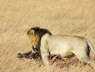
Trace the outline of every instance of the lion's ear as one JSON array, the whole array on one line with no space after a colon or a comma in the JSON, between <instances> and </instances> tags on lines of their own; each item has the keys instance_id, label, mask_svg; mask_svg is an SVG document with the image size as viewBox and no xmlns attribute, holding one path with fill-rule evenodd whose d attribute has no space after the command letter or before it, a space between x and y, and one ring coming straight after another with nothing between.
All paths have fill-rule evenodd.
<instances>
[{"instance_id":1,"label":"lion's ear","mask_svg":"<svg viewBox=\"0 0 95 72\"><path fill-rule=\"evenodd\" d=\"M34 35L35 33L35 31L34 30L30 30L26 33L29 35Z\"/></svg>"},{"instance_id":2,"label":"lion's ear","mask_svg":"<svg viewBox=\"0 0 95 72\"><path fill-rule=\"evenodd\" d=\"M34 34L33 35L36 33L34 32L36 31L32 30L31 29L30 34Z\"/></svg>"}]
</instances>

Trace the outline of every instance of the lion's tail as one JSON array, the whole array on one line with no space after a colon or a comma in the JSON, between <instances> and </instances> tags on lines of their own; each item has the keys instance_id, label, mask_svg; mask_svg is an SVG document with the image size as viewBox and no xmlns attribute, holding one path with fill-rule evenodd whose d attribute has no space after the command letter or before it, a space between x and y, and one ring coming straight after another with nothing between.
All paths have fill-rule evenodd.
<instances>
[{"instance_id":1,"label":"lion's tail","mask_svg":"<svg viewBox=\"0 0 95 72\"><path fill-rule=\"evenodd\" d=\"M87 40L87 42L91 50L94 54L95 56L95 49L92 44L91 41Z\"/></svg>"}]
</instances>

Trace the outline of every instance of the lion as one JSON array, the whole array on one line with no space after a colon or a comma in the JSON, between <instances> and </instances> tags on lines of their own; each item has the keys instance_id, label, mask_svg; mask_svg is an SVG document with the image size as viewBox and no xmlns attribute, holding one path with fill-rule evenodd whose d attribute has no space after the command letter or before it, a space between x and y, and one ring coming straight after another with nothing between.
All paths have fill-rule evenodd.
<instances>
[{"instance_id":1,"label":"lion","mask_svg":"<svg viewBox=\"0 0 95 72\"><path fill-rule=\"evenodd\" d=\"M48 30L43 28L37 27L33 27L31 28L27 31L27 35L30 41L32 46L32 50L24 53L18 53L17 57L20 58L29 58L32 59L30 58L36 59L40 58L41 60L40 49L40 45L42 36L47 33L47 34L52 35Z\"/></svg>"},{"instance_id":2,"label":"lion","mask_svg":"<svg viewBox=\"0 0 95 72\"><path fill-rule=\"evenodd\" d=\"M93 51L94 55L95 53L95 49L93 47L91 42L84 37L78 36L72 36L66 35L68 36L64 35L50 35L47 33L45 34L44 35L41 39L41 43L40 50L43 64L47 66L50 66L52 63L49 61L48 56L51 55L57 55L52 59L56 59L57 56L61 56L59 57L64 58L67 56L74 54L81 62L89 64L91 60L90 59L90 50Z\"/></svg>"},{"instance_id":3,"label":"lion","mask_svg":"<svg viewBox=\"0 0 95 72\"><path fill-rule=\"evenodd\" d=\"M48 66L52 64L54 64L52 63L56 60L54 59L60 58L64 58L68 56L70 56L74 54L79 60L85 63L90 63L90 51L93 51L94 55L95 53L95 49L93 47L92 43L84 37L78 36L74 36L58 35L52 35L52 33L46 29L38 27L32 27L34 28L30 28L27 32L27 35L30 41L31 41L32 49L33 50L23 53L18 53L18 57L21 58L31 58L36 59L40 58L42 60L43 64ZM52 61L49 61L50 60Z\"/></svg>"}]
</instances>

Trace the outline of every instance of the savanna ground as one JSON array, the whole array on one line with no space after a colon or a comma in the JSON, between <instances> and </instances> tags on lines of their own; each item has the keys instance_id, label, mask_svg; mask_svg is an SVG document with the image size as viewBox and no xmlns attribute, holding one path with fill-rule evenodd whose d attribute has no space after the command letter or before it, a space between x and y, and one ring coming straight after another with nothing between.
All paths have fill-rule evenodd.
<instances>
[{"instance_id":1,"label":"savanna ground","mask_svg":"<svg viewBox=\"0 0 95 72\"><path fill-rule=\"evenodd\" d=\"M76 57L72 58L66 60L66 62L62 61L57 61L55 67L51 69L49 69L42 65L43 64L39 61L37 61L29 59L19 59L16 57L18 52L25 52L29 50L31 50L31 45L26 35L27 30L32 27L37 26L48 29L54 34L73 35L84 36L90 40L95 48L95 0L0 0L0 72L95 72L95 56L91 55L91 59L93 60L91 64L92 67L93 65L93 70L89 65L85 65L79 61Z\"/></svg>"}]
</instances>

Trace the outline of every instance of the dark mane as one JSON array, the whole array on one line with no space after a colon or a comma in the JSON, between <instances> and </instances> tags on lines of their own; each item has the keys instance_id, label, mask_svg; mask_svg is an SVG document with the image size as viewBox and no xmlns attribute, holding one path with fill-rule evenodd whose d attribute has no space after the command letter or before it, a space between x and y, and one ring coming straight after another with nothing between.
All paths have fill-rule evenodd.
<instances>
[{"instance_id":1,"label":"dark mane","mask_svg":"<svg viewBox=\"0 0 95 72\"><path fill-rule=\"evenodd\" d=\"M41 37L45 34L47 33L51 35L53 34L47 29L38 27L33 27L29 29L27 33L28 35L30 31L33 30L35 31L35 34L39 34L40 38Z\"/></svg>"}]
</instances>

